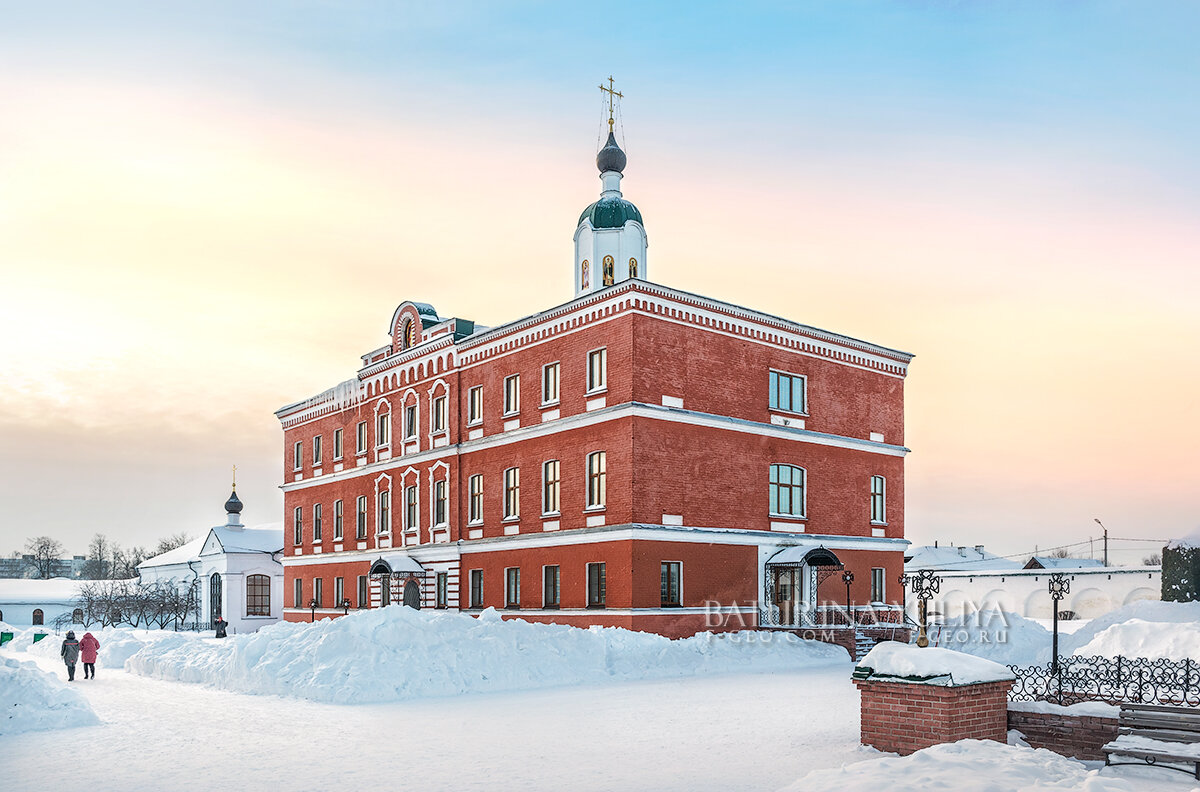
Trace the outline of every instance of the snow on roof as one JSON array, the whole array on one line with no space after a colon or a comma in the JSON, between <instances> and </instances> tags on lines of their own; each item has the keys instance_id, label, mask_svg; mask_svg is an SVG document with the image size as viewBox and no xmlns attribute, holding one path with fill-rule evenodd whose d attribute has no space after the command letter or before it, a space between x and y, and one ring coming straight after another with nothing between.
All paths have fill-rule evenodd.
<instances>
[{"instance_id":1,"label":"snow on roof","mask_svg":"<svg viewBox=\"0 0 1200 792\"><path fill-rule=\"evenodd\" d=\"M912 571L924 569L953 571L990 570L1016 570L1021 568L1020 563L986 551L981 546L971 547L951 547L923 546L913 548L906 555L905 570Z\"/></svg>"},{"instance_id":2,"label":"snow on roof","mask_svg":"<svg viewBox=\"0 0 1200 792\"><path fill-rule=\"evenodd\" d=\"M894 641L885 641L876 645L857 665L855 673L856 678L865 671L873 672L868 676L900 677L910 681L923 681L929 684L950 685L962 685L1015 679L1014 674L1007 667L987 659L948 649L933 647L920 648Z\"/></svg>"},{"instance_id":3,"label":"snow on roof","mask_svg":"<svg viewBox=\"0 0 1200 792\"><path fill-rule=\"evenodd\" d=\"M1074 569L1096 567L1104 567L1103 561L1096 559L1064 558L1037 556L1032 556L1025 566L1026 569L1040 568L1045 569Z\"/></svg>"},{"instance_id":4,"label":"snow on roof","mask_svg":"<svg viewBox=\"0 0 1200 792\"><path fill-rule=\"evenodd\" d=\"M1180 538L1171 540L1167 545L1168 548L1175 549L1185 549L1200 548L1200 528L1199 528Z\"/></svg>"},{"instance_id":5,"label":"snow on roof","mask_svg":"<svg viewBox=\"0 0 1200 792\"><path fill-rule=\"evenodd\" d=\"M284 546L282 523L271 523L240 529L225 525L212 528L210 533L215 534L225 553L247 552L270 553L281 552Z\"/></svg>"},{"instance_id":6,"label":"snow on roof","mask_svg":"<svg viewBox=\"0 0 1200 792\"><path fill-rule=\"evenodd\" d=\"M76 580L64 578L40 579L0 579L0 603L13 604L73 604L79 597L79 591L83 586L95 582L88 580Z\"/></svg>"},{"instance_id":7,"label":"snow on roof","mask_svg":"<svg viewBox=\"0 0 1200 792\"><path fill-rule=\"evenodd\" d=\"M190 561L198 560L199 553L207 538L207 534L197 539L192 540L174 549L147 559L139 564L138 568L165 566L176 564L185 564Z\"/></svg>"}]
</instances>

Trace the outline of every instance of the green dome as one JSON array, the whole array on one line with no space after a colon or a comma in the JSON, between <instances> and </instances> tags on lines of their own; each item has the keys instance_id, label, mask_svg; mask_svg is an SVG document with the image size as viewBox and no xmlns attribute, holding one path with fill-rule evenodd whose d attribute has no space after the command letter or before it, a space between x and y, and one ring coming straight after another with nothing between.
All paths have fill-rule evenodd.
<instances>
[{"instance_id":1,"label":"green dome","mask_svg":"<svg viewBox=\"0 0 1200 792\"><path fill-rule=\"evenodd\" d=\"M635 205L625 199L616 197L602 198L585 209L581 215L577 224L582 224L585 218L590 219L593 227L598 229L621 228L629 221L634 221L640 224L644 225L640 212Z\"/></svg>"}]
</instances>

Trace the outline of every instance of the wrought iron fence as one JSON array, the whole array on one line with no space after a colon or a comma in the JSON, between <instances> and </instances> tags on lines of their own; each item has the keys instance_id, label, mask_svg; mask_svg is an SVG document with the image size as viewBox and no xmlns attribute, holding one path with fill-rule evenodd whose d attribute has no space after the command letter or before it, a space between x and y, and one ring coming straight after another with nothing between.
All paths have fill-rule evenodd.
<instances>
[{"instance_id":1,"label":"wrought iron fence","mask_svg":"<svg viewBox=\"0 0 1200 792\"><path fill-rule=\"evenodd\" d=\"M1071 656L1059 658L1057 672L1051 663L1035 666L1008 666L1017 677L1008 699L1015 701L1047 701L1067 705L1083 701L1123 702L1200 707L1200 663L1188 659L1180 661L1164 659Z\"/></svg>"}]
</instances>

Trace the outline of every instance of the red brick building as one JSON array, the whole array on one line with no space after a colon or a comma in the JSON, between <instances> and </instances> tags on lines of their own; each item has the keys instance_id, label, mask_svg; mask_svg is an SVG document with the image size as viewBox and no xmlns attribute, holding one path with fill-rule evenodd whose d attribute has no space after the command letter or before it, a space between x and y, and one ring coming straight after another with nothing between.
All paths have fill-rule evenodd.
<instances>
[{"instance_id":1,"label":"red brick building","mask_svg":"<svg viewBox=\"0 0 1200 792\"><path fill-rule=\"evenodd\" d=\"M579 625L615 625L679 636L706 629L812 625L832 621L847 601L842 569L853 572L849 599L878 613L903 599L897 583L905 549L903 383L911 355L649 282L642 215L619 191L625 158L612 135L597 159L603 187L600 200L585 210L576 231L575 299L494 329L439 315L430 305L405 301L390 319L388 344L364 356L354 379L277 412L284 430L286 619L303 620L396 602L427 608L506 609L524 619Z\"/></svg>"}]
</instances>

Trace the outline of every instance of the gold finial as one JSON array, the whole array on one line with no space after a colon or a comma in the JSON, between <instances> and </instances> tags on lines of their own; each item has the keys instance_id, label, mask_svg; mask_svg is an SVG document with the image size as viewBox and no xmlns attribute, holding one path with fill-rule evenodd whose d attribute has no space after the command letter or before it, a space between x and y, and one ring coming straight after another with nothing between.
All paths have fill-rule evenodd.
<instances>
[{"instance_id":1,"label":"gold finial","mask_svg":"<svg viewBox=\"0 0 1200 792\"><path fill-rule=\"evenodd\" d=\"M612 76L608 77L609 86L599 85L600 90L608 94L608 107L609 115L608 122L611 133L614 123L613 111L614 109L614 98L623 98L623 93L614 91L613 86L614 80Z\"/></svg>"},{"instance_id":2,"label":"gold finial","mask_svg":"<svg viewBox=\"0 0 1200 792\"><path fill-rule=\"evenodd\" d=\"M236 492L236 472L237 468L235 464L232 467L232 479L233 477L232 485L233 491Z\"/></svg>"}]
</instances>

